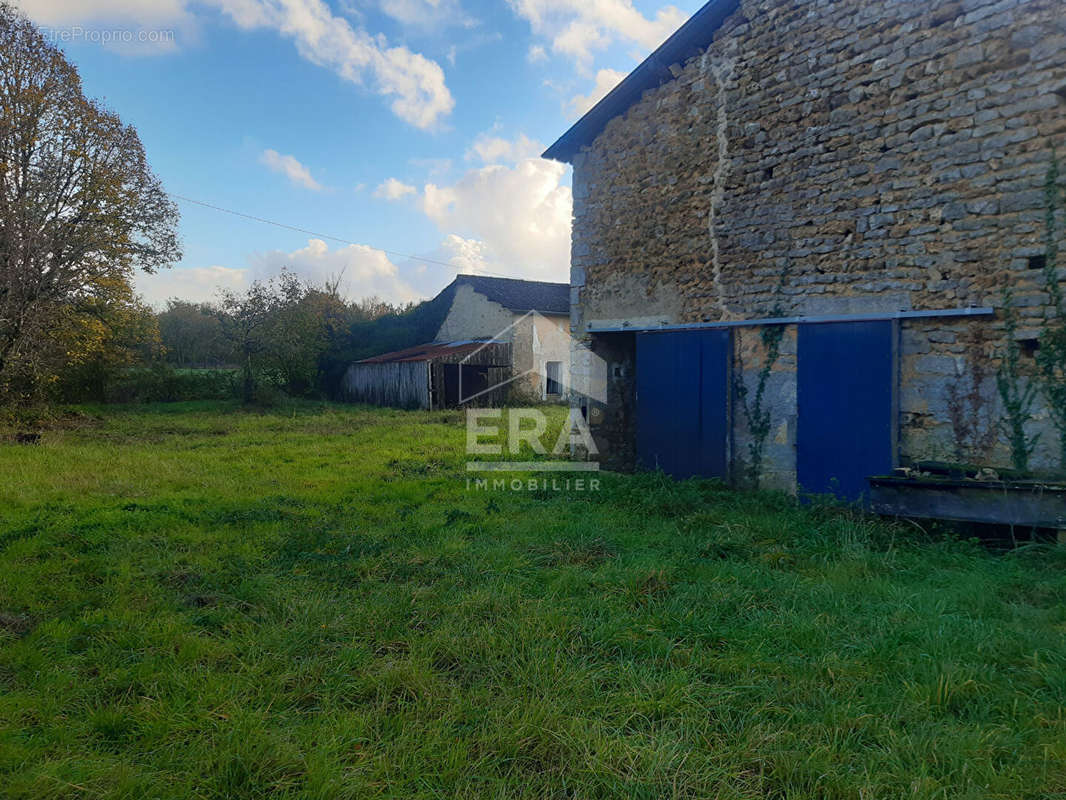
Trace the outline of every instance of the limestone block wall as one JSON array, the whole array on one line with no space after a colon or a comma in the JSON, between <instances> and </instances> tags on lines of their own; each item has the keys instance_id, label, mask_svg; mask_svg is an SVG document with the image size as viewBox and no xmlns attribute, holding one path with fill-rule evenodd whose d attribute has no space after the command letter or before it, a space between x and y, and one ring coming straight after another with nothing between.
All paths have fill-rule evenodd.
<instances>
[{"instance_id":1,"label":"limestone block wall","mask_svg":"<svg viewBox=\"0 0 1066 800\"><path fill-rule=\"evenodd\" d=\"M627 321L632 325L765 318L776 305L787 316L1000 306L1002 290L1012 286L1023 338L1034 339L1048 311L1039 260L1044 250L1045 176L1054 146L1066 157L1066 15L1059 0L962 0L921 3L895 0L744 0L704 53L671 69L675 79L647 93L574 158L573 331L586 340L588 328ZM901 335L900 450L902 458L951 457L953 438L948 391L980 358L985 376L979 391L987 407L997 402L992 381L1003 337L1002 313L993 318L904 322ZM794 352L783 352L773 379L778 426L771 438L768 467L782 486L794 479L794 361ZM598 432L606 440L625 442L626 411L615 412L604 406ZM1005 441L985 439L988 460L1004 463ZM1051 461L1055 435L1044 435L1035 462ZM746 433L738 420L733 452L744 455ZM737 336L741 357L749 339L756 331ZM1038 408L1035 425L1046 424L1046 414Z\"/></svg>"}]
</instances>

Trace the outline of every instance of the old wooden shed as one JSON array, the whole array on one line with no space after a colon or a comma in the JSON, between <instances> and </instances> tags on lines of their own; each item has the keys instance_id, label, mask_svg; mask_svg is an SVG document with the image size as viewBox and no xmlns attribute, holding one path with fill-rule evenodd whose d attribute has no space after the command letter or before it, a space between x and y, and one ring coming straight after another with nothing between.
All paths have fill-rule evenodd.
<instances>
[{"instance_id":1,"label":"old wooden shed","mask_svg":"<svg viewBox=\"0 0 1066 800\"><path fill-rule=\"evenodd\" d=\"M353 364L345 375L343 387L346 398L354 402L409 409L428 409L453 408L470 403L480 406L494 406L503 402L511 372L511 347L510 343L479 340L463 340L446 343L431 343L376 356Z\"/></svg>"}]
</instances>

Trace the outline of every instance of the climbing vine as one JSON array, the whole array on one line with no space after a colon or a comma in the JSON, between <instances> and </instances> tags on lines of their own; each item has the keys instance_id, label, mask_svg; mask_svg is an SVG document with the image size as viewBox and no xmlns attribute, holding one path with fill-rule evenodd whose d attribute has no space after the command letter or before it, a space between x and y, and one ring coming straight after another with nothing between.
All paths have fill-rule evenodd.
<instances>
[{"instance_id":1,"label":"climbing vine","mask_svg":"<svg viewBox=\"0 0 1066 800\"><path fill-rule=\"evenodd\" d=\"M735 379L736 391L751 437L748 445L749 457L746 473L750 483L756 489L760 487L766 443L772 428L772 414L767 402L767 386L775 365L779 358L782 342L787 328L783 324L762 326L760 336L764 352L763 362L756 378L754 392L750 391L744 379L744 362L738 358L738 368ZM775 292L775 301L770 313L771 318L784 317L783 291L791 270L791 259L786 259Z\"/></svg>"},{"instance_id":2,"label":"climbing vine","mask_svg":"<svg viewBox=\"0 0 1066 800\"><path fill-rule=\"evenodd\" d=\"M998 433L995 411L985 394L984 388L990 375L986 363L986 329L979 328L973 332L973 337L966 345L966 360L970 366L968 371L960 374L946 387L945 398L953 435L954 456L961 463L979 463L984 462L995 445Z\"/></svg>"},{"instance_id":3,"label":"climbing vine","mask_svg":"<svg viewBox=\"0 0 1066 800\"><path fill-rule=\"evenodd\" d=\"M1046 320L1039 337L1039 347L1036 353L1040 390L1046 401L1049 414L1058 434L1060 468L1066 469L1066 312L1057 269L1058 245L1056 218L1060 190L1058 185L1059 169L1057 158L1053 152L1045 181L1045 249L1043 265L1043 275L1050 300L1051 318Z\"/></svg>"},{"instance_id":4,"label":"climbing vine","mask_svg":"<svg viewBox=\"0 0 1066 800\"><path fill-rule=\"evenodd\" d=\"M1020 366L1020 347L1016 337L1017 323L1017 314L1013 304L1013 295L1009 287L1003 290L1002 301L1006 339L1005 349L996 378L997 387L1005 414L1001 424L1010 446L1013 467L1020 471L1028 471L1030 458L1040 434L1029 435L1026 431L1026 424L1031 416L1032 408L1037 395L1036 382L1024 380Z\"/></svg>"}]
</instances>

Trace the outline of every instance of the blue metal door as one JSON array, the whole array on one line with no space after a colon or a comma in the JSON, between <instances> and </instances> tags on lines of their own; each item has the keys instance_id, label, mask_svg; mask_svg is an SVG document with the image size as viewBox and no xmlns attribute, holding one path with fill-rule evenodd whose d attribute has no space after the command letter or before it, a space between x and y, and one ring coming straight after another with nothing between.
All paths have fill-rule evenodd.
<instances>
[{"instance_id":1,"label":"blue metal door","mask_svg":"<svg viewBox=\"0 0 1066 800\"><path fill-rule=\"evenodd\" d=\"M867 476L891 472L895 464L896 402L896 324L890 321L801 324L798 331L798 357L797 396L798 407L797 450L797 477L801 492L832 493L845 500L861 500L868 493Z\"/></svg>"},{"instance_id":2,"label":"blue metal door","mask_svg":"<svg viewBox=\"0 0 1066 800\"><path fill-rule=\"evenodd\" d=\"M640 466L647 469L660 469L677 479L697 476L729 478L729 412L732 342L729 328L702 331L638 332L636 340L637 404L637 457Z\"/></svg>"}]
</instances>

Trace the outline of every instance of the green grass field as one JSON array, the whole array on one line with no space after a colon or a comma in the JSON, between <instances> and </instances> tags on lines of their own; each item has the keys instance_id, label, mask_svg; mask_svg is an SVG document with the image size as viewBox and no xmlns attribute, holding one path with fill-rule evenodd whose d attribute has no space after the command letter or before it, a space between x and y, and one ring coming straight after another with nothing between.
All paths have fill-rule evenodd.
<instances>
[{"instance_id":1,"label":"green grass field","mask_svg":"<svg viewBox=\"0 0 1066 800\"><path fill-rule=\"evenodd\" d=\"M1066 798L1066 552L1041 545L1000 553L828 507L799 508L787 497L732 492L708 482L671 483L656 476L604 476L600 493L466 491L463 419L457 413L407 413L307 405L256 414L219 403L93 411L97 417L46 432L39 447L0 443L0 796L24 798L671 798Z\"/></svg>"}]
</instances>

